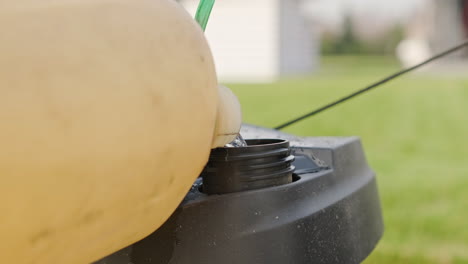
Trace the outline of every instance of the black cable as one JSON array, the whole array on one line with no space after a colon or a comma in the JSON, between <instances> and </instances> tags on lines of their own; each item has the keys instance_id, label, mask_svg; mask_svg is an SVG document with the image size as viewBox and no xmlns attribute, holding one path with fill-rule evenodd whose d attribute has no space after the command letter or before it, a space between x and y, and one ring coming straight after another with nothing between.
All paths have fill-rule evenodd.
<instances>
[{"instance_id":1,"label":"black cable","mask_svg":"<svg viewBox=\"0 0 468 264\"><path fill-rule=\"evenodd\" d=\"M289 126L307 118L315 115L344 102L353 98L359 95L369 91L385 83L412 71L421 67L431 62L441 58L468 46L468 39L465 42L432 57L421 63L416 65L393 74L377 82L355 92L323 106L315 110L294 119L290 121L284 123L274 128L274 129L279 130Z\"/></svg>"}]
</instances>

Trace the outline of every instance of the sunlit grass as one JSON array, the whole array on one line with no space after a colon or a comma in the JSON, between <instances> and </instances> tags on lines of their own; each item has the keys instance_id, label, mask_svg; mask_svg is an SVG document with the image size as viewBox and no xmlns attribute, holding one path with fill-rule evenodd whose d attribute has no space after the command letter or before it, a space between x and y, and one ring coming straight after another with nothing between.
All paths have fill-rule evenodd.
<instances>
[{"instance_id":1,"label":"sunlit grass","mask_svg":"<svg viewBox=\"0 0 468 264\"><path fill-rule=\"evenodd\" d=\"M341 136L358 135L362 139L369 162L377 174L386 228L384 237L366 263L444 263L468 263L468 77L451 78L431 73L417 73L392 82L377 90L288 128L286 132L307 136ZM321 71L309 77L283 80L272 84L229 84L239 97L243 108L245 122L272 127L368 84L398 69L396 61L383 57L330 57L324 59Z\"/></svg>"}]
</instances>

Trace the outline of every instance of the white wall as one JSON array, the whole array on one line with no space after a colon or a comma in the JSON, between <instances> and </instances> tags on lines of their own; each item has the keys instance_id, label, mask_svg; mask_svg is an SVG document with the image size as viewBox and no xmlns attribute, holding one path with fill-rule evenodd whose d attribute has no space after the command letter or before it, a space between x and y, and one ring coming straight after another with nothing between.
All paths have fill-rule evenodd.
<instances>
[{"instance_id":1,"label":"white wall","mask_svg":"<svg viewBox=\"0 0 468 264\"><path fill-rule=\"evenodd\" d=\"M318 67L318 59L320 50L319 37L313 26L307 23L305 15L301 9L301 0L280 0L279 17L279 23L278 27L280 31L279 42L280 40L280 66L279 71L281 75L293 75L308 74Z\"/></svg>"},{"instance_id":2,"label":"white wall","mask_svg":"<svg viewBox=\"0 0 468 264\"><path fill-rule=\"evenodd\" d=\"M270 81L276 77L279 66L278 52L279 48L279 32L275 26L279 24L277 15L278 9L277 0L220 0L216 2L207 27L206 35L211 47L215 60L218 76L221 81ZM194 14L199 1L197 0L185 0L180 2L192 14Z\"/></svg>"}]
</instances>

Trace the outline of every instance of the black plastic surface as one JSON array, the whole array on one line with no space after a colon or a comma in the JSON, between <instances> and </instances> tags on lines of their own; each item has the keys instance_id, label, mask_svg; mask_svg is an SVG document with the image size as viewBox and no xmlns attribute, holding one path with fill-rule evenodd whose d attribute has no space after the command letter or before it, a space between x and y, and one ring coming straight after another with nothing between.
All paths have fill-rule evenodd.
<instances>
[{"instance_id":1,"label":"black plastic surface","mask_svg":"<svg viewBox=\"0 0 468 264\"><path fill-rule=\"evenodd\" d=\"M328 138L323 140L317 139L291 140L296 159L297 175L294 182L285 185L220 195L207 195L199 191L201 183L199 178L184 201L166 223L154 233L141 241L98 262L100 264L140 264L145 263L176 264L215 264L219 263L246 264L275 264L344 263L348 264L359 263L369 255L382 235L383 227L379 199L374 175L367 165L360 142L357 138Z\"/></svg>"},{"instance_id":2,"label":"black plastic surface","mask_svg":"<svg viewBox=\"0 0 468 264\"><path fill-rule=\"evenodd\" d=\"M228 147L218 148L211 151L210 158L202 174L203 180L203 192L209 194L223 194L256 189L286 184L292 182L292 174L295 168L292 164L294 157L291 153L288 141L277 139L256 139L254 140L246 140L248 146L244 147Z\"/></svg>"}]
</instances>

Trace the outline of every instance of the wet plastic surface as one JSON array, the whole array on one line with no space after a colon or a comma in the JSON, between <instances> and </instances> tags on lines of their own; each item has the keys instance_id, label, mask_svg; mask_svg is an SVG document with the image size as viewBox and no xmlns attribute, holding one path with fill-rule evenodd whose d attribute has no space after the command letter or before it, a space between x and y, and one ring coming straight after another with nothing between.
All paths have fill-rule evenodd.
<instances>
[{"instance_id":1,"label":"wet plastic surface","mask_svg":"<svg viewBox=\"0 0 468 264\"><path fill-rule=\"evenodd\" d=\"M202 173L203 181L203 192L209 194L223 194L256 189L286 184L292 182L292 174L294 170L292 163L295 158L291 153L288 141L279 139L256 139L252 140L247 140L247 146L234 148L230 147L226 147L214 149L211 152L209 161Z\"/></svg>"},{"instance_id":2,"label":"wet plastic surface","mask_svg":"<svg viewBox=\"0 0 468 264\"><path fill-rule=\"evenodd\" d=\"M332 138L328 140L314 139L288 138L287 133L282 136L290 140L295 157L296 174L293 182L284 185L220 195L210 195L200 192L202 183L200 177L177 210L163 226L147 238L98 262L100 264L131 264L153 263L190 264L240 263L251 264L268 263L275 264L344 263L348 264L359 263L369 255L382 235L383 226L379 198L374 174L367 165L359 139L355 138ZM257 134L265 133L265 137L272 138L271 131L253 127Z\"/></svg>"}]
</instances>

